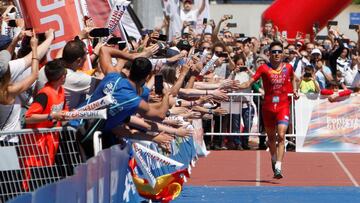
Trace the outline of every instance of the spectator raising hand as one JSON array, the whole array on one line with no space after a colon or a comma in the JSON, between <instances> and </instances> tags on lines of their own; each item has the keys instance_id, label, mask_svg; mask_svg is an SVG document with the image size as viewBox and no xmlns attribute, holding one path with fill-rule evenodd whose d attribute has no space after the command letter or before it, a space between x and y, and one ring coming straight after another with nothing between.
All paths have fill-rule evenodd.
<instances>
[{"instance_id":1,"label":"spectator raising hand","mask_svg":"<svg viewBox=\"0 0 360 203\"><path fill-rule=\"evenodd\" d=\"M11 58L10 51L6 50L1 51L1 57L0 59L2 63L0 68L2 75L1 74L3 84L1 84L2 90L0 94L0 104L11 104L15 101L15 97L28 89L36 80L38 76L39 70L39 62L37 50L38 48L38 40L34 31L33 30L32 37L30 43L32 52L31 75L23 80L19 82L15 83L10 83L10 70L8 64ZM24 32L22 32L17 38L12 41L16 41L23 37ZM12 52L13 48L10 48Z\"/></svg>"}]
</instances>

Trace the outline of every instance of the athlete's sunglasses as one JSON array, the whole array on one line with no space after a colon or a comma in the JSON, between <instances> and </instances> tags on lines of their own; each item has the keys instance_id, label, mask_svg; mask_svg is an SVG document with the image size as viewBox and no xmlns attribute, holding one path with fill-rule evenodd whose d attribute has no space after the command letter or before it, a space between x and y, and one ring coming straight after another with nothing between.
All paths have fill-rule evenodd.
<instances>
[{"instance_id":1,"label":"athlete's sunglasses","mask_svg":"<svg viewBox=\"0 0 360 203\"><path fill-rule=\"evenodd\" d=\"M284 52L281 50L271 50L271 53L274 54L282 54Z\"/></svg>"}]
</instances>

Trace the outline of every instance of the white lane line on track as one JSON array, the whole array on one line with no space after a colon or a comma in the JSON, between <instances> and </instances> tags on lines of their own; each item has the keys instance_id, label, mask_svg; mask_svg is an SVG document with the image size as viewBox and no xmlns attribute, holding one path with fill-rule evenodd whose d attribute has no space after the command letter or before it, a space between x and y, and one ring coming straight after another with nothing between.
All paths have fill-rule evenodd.
<instances>
[{"instance_id":1,"label":"white lane line on track","mask_svg":"<svg viewBox=\"0 0 360 203\"><path fill-rule=\"evenodd\" d=\"M256 155L256 186L260 186L260 162L261 164L260 156L260 152L261 151L257 150Z\"/></svg>"},{"instance_id":2,"label":"white lane line on track","mask_svg":"<svg viewBox=\"0 0 360 203\"><path fill-rule=\"evenodd\" d=\"M343 170L348 177L351 181L355 187L359 187L359 185L355 179L347 168L341 160L337 155L336 153L332 152L332 153L336 160Z\"/></svg>"}]
</instances>

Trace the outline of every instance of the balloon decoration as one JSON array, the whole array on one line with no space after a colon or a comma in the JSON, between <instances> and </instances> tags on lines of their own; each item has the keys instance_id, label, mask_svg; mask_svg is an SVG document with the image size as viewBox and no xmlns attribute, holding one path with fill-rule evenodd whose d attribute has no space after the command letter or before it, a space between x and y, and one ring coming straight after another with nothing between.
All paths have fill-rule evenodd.
<instances>
[{"instance_id":1,"label":"balloon decoration","mask_svg":"<svg viewBox=\"0 0 360 203\"><path fill-rule=\"evenodd\" d=\"M280 32L287 31L287 37L290 39L296 37L297 31L305 34L313 34L313 27L314 23L318 23L320 28L321 29L327 25L327 22L335 17L353 1L351 0L277 0L266 10L265 10L262 16L262 26L268 20L272 20L274 24L278 27Z\"/></svg>"}]
</instances>

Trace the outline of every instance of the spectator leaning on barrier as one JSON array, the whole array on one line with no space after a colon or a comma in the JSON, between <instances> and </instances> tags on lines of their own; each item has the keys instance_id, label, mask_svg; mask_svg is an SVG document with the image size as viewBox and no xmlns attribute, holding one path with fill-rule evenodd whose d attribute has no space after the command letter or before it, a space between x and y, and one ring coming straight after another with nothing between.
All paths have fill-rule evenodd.
<instances>
[{"instance_id":1,"label":"spectator leaning on barrier","mask_svg":"<svg viewBox=\"0 0 360 203\"><path fill-rule=\"evenodd\" d=\"M115 105L109 108L108 115L104 128L104 133L106 131L108 136L103 138L111 141L111 134L119 136L129 136L135 139L149 139L149 137L140 132L135 135L130 133L126 135L121 133L123 128L122 124L129 122L130 116L138 113L145 118L159 120L164 119L169 106L169 94L164 95L161 105L156 107L148 104L147 102L149 95L149 89L144 84L152 69L152 64L148 59L141 57L135 58L132 64L128 78L124 78L118 71L122 71L114 68L111 64L111 57L125 57L129 59L133 57L119 50L108 47L102 47L100 53L100 62L102 70L107 74L102 81L101 81L91 97L90 102L100 99L108 94L112 94L117 101ZM158 46L154 44L151 48L146 48L142 54L147 57L150 56L157 51ZM155 138L157 136L151 136L151 138Z\"/></svg>"},{"instance_id":2,"label":"spectator leaning on barrier","mask_svg":"<svg viewBox=\"0 0 360 203\"><path fill-rule=\"evenodd\" d=\"M300 82L299 87L301 93L318 93L320 92L320 88L318 83L316 80L313 67L311 66L307 66L306 65L305 70Z\"/></svg>"}]
</instances>

